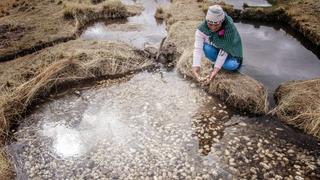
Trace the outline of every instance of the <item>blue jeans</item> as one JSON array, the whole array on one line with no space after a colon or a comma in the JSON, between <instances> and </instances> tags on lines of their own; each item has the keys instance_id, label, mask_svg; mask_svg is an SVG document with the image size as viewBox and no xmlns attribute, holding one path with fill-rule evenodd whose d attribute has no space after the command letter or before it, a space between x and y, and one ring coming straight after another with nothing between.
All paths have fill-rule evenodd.
<instances>
[{"instance_id":1,"label":"blue jeans","mask_svg":"<svg viewBox=\"0 0 320 180\"><path fill-rule=\"evenodd\" d=\"M241 66L241 61L236 58L235 58L230 55L229 54L222 67L222 68L226 70L233 71L238 70ZM214 46L207 43L204 43L203 50L205 55L210 61L214 63L216 61L219 51L219 49L215 47Z\"/></svg>"}]
</instances>

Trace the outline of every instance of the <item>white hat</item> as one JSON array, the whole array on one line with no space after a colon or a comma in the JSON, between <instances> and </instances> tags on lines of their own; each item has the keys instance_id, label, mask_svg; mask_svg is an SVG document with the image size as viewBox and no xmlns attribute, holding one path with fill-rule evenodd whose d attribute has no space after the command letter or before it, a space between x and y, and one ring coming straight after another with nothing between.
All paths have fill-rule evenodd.
<instances>
[{"instance_id":1,"label":"white hat","mask_svg":"<svg viewBox=\"0 0 320 180\"><path fill-rule=\"evenodd\" d=\"M225 18L225 14L222 8L220 8L222 7L218 5L214 5L209 7L207 12L206 19L208 21L210 21L214 23L218 23L222 22Z\"/></svg>"}]
</instances>

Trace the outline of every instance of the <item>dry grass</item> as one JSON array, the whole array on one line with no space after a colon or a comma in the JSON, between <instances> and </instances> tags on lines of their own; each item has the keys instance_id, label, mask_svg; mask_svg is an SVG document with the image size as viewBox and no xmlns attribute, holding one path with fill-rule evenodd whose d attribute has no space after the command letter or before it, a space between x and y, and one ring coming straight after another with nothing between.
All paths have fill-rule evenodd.
<instances>
[{"instance_id":1,"label":"dry grass","mask_svg":"<svg viewBox=\"0 0 320 180\"><path fill-rule=\"evenodd\" d=\"M7 160L6 155L3 149L0 149L0 174L1 180L6 180L13 179L12 174L12 169L9 162Z\"/></svg>"},{"instance_id":2,"label":"dry grass","mask_svg":"<svg viewBox=\"0 0 320 180\"><path fill-rule=\"evenodd\" d=\"M167 38L164 44L164 48L167 44L174 43L177 48L177 53L179 53L181 55L184 51L185 49L189 49L193 47L194 45L194 43L195 37L194 37L196 29L197 29L198 25L200 25L201 21L179 21L175 23L170 27Z\"/></svg>"},{"instance_id":3,"label":"dry grass","mask_svg":"<svg viewBox=\"0 0 320 180\"><path fill-rule=\"evenodd\" d=\"M44 95L54 87L66 82L109 75L124 74L134 70L149 66L153 63L146 59L143 54L124 44L101 42L85 41L77 40L56 46L42 51L37 54L30 55L19 59L15 62L8 62L2 65L0 76L3 79L10 77L9 81L14 82L15 86L7 87L6 82L1 82L2 90L0 96L1 101L0 106L0 129L2 132L2 137L4 137L10 125L11 120L15 119L24 113L27 107L41 95ZM20 79L21 75L26 71L31 72L28 78ZM20 64L20 62L24 62L19 68L14 64ZM23 68L24 72L19 69Z\"/></svg>"},{"instance_id":4,"label":"dry grass","mask_svg":"<svg viewBox=\"0 0 320 180\"><path fill-rule=\"evenodd\" d=\"M110 1L105 1L97 5L86 4L82 4L71 2L65 3L64 6L64 18L69 19L75 19L76 21L76 29L80 30L84 27L89 23L96 20L102 19L121 18L125 18L129 16L129 14L127 10L125 5L123 5L120 1L116 0L108 0Z\"/></svg>"},{"instance_id":5,"label":"dry grass","mask_svg":"<svg viewBox=\"0 0 320 180\"><path fill-rule=\"evenodd\" d=\"M165 15L166 13L165 19L166 23L168 26L169 27L176 22L181 21L187 21L189 20L194 21L198 21L203 20L203 19L205 15L202 9L202 4L207 3L205 2L199 2L192 0L174 0L170 6L169 8L165 9Z\"/></svg>"},{"instance_id":6,"label":"dry grass","mask_svg":"<svg viewBox=\"0 0 320 180\"><path fill-rule=\"evenodd\" d=\"M109 17L122 17L127 16L127 11L125 5L123 5L120 1L114 0L110 0L112 1L105 1L102 3L98 5L85 4L83 3L68 2L64 4L64 17L69 18L77 18L80 20L84 18L83 16L88 16L92 19L97 18L94 16L99 16L99 14Z\"/></svg>"},{"instance_id":7,"label":"dry grass","mask_svg":"<svg viewBox=\"0 0 320 180\"><path fill-rule=\"evenodd\" d=\"M293 81L285 83L279 86L275 93L275 97L278 103L277 107L271 112L277 115L280 119L289 124L301 129L308 134L310 134L320 139L320 79L312 79L314 80L300 81Z\"/></svg>"},{"instance_id":8,"label":"dry grass","mask_svg":"<svg viewBox=\"0 0 320 180\"><path fill-rule=\"evenodd\" d=\"M9 11L7 10L11 9L11 8L14 3L14 1L10 0L1 0L0 3L0 17L4 16L9 14Z\"/></svg>"},{"instance_id":9,"label":"dry grass","mask_svg":"<svg viewBox=\"0 0 320 180\"><path fill-rule=\"evenodd\" d=\"M89 41L75 40L76 41L71 41L51 47L30 55L19 58L14 61L5 62L0 64L0 96L6 90L10 92L22 84L30 80L38 74L41 70L45 69L53 63L59 61L73 57L75 57L85 63L86 67L95 74L106 74L123 72L126 72L120 68L126 67L132 69L144 64L138 63L146 61L136 51L127 45L115 43ZM103 68L99 67L95 70L94 64L98 62L103 64Z\"/></svg>"}]
</instances>

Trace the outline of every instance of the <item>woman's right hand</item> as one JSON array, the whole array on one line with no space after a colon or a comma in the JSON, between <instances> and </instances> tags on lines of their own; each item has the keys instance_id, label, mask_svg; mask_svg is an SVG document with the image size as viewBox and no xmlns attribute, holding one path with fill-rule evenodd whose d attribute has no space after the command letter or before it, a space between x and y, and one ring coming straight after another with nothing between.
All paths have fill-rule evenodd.
<instances>
[{"instance_id":1,"label":"woman's right hand","mask_svg":"<svg viewBox=\"0 0 320 180\"><path fill-rule=\"evenodd\" d=\"M193 73L197 80L198 82L200 79L200 67L196 66L197 67L193 67Z\"/></svg>"}]
</instances>

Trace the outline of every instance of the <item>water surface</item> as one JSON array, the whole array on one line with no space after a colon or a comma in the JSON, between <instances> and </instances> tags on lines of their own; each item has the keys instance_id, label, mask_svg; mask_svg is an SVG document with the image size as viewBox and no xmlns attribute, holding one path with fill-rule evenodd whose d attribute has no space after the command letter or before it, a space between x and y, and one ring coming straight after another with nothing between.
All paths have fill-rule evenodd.
<instances>
[{"instance_id":1,"label":"water surface","mask_svg":"<svg viewBox=\"0 0 320 180\"><path fill-rule=\"evenodd\" d=\"M110 22L98 22L92 26L86 29L81 36L82 39L95 40L106 40L119 41L127 43L133 46L141 49L147 46L153 46L157 47L161 41L167 34L164 23L156 21L154 17L155 11L157 7L169 5L170 1L168 0L136 0L138 1L122 0L126 4L131 4L135 3L142 4L145 10L140 15L127 18L127 21L120 23L116 23L116 27L114 24L110 24Z\"/></svg>"},{"instance_id":2,"label":"water surface","mask_svg":"<svg viewBox=\"0 0 320 180\"><path fill-rule=\"evenodd\" d=\"M251 6L268 7L272 5L266 0L225 0L223 1L227 3L228 4L230 4L234 6L234 8L239 9L243 9L243 4L245 3L249 5L250 6Z\"/></svg>"},{"instance_id":3,"label":"water surface","mask_svg":"<svg viewBox=\"0 0 320 180\"><path fill-rule=\"evenodd\" d=\"M271 93L277 88L280 83L291 80L305 80L320 77L320 61L318 57L305 47L294 37L286 32L282 29L276 29L270 26L258 26L240 23L236 23L236 25L243 41L244 59L244 65L242 72L253 77L264 84L268 88Z\"/></svg>"}]
</instances>

